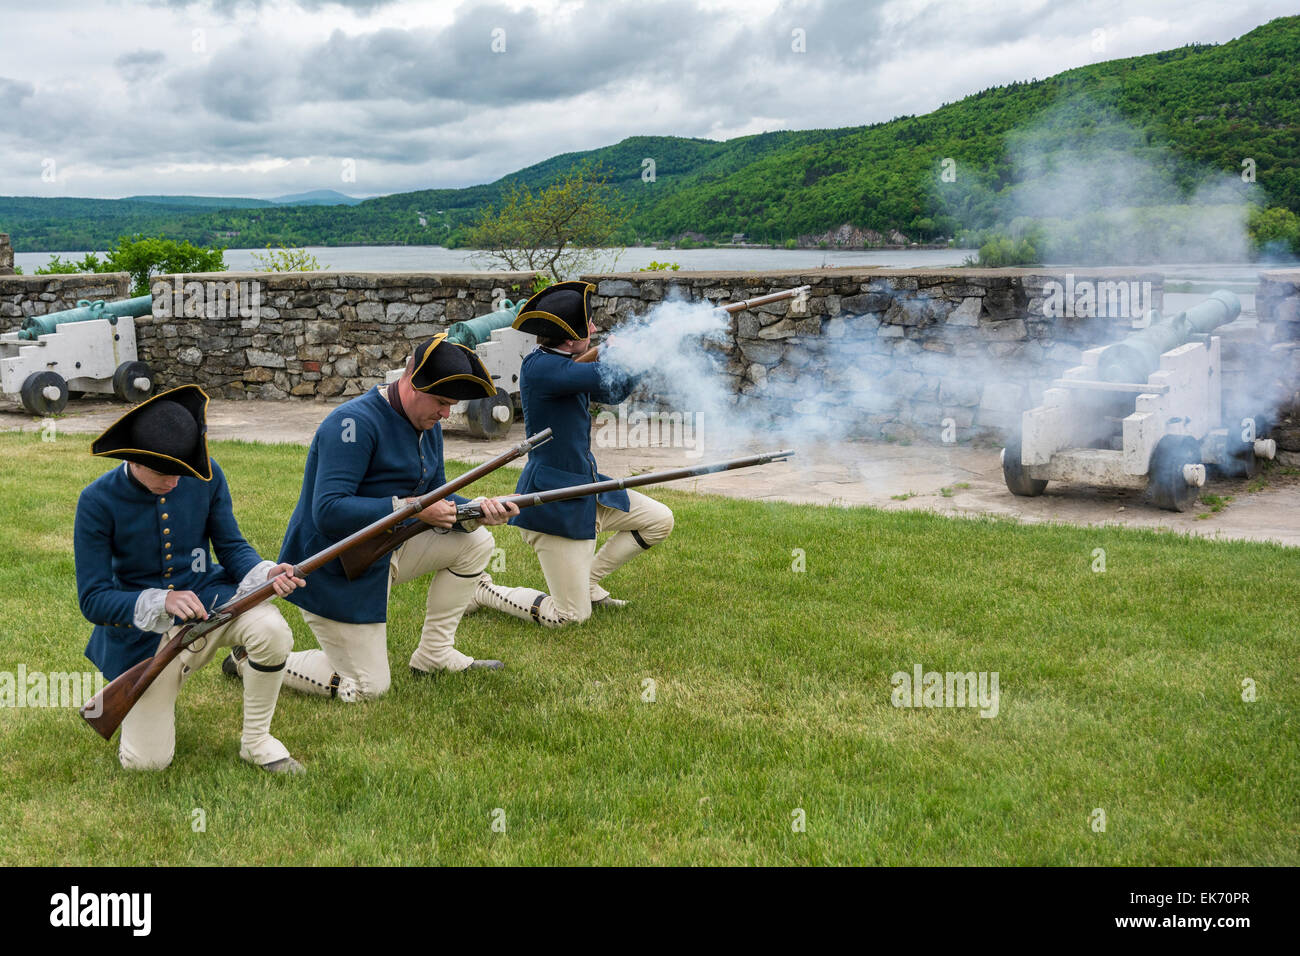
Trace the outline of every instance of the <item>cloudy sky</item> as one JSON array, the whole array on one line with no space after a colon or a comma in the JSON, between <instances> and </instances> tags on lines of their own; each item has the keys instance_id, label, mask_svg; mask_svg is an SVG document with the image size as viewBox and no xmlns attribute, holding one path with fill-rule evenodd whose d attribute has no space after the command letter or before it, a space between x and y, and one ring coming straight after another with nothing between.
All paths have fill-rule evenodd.
<instances>
[{"instance_id":1,"label":"cloudy sky","mask_svg":"<svg viewBox=\"0 0 1300 956\"><path fill-rule=\"evenodd\" d=\"M5 0L0 10L0 195L117 197L156 193L264 197L329 188L359 196L483 183L561 152L594 148L634 135L655 134L723 139L767 130L851 126L927 111L984 88L1087 64L1200 42L1225 42L1274 17L1296 13L1294 0L1138 0L644 0L40 0Z\"/></svg>"}]
</instances>

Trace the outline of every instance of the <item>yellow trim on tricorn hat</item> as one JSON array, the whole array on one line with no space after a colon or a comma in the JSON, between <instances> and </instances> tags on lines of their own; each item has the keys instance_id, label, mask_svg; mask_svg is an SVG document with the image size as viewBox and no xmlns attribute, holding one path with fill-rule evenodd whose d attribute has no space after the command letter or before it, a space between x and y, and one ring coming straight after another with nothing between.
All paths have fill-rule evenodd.
<instances>
[{"instance_id":1,"label":"yellow trim on tricorn hat","mask_svg":"<svg viewBox=\"0 0 1300 956\"><path fill-rule=\"evenodd\" d=\"M198 385L183 385L158 394L130 409L91 443L91 454L97 457L115 458L143 465L165 475L191 475L205 482L213 479L206 437L206 414L209 398Z\"/></svg>"},{"instance_id":2,"label":"yellow trim on tricorn hat","mask_svg":"<svg viewBox=\"0 0 1300 956\"><path fill-rule=\"evenodd\" d=\"M464 400L495 396L496 388L487 369L474 351L460 344L446 341L448 334L444 332L420 343L414 351L414 366L410 376L411 386L416 390L458 400Z\"/></svg>"},{"instance_id":3,"label":"yellow trim on tricorn hat","mask_svg":"<svg viewBox=\"0 0 1300 956\"><path fill-rule=\"evenodd\" d=\"M571 280L548 286L526 301L512 327L527 333L550 337L558 337L578 341L588 338L589 320L591 312L589 298L596 288L594 284L580 280Z\"/></svg>"}]
</instances>

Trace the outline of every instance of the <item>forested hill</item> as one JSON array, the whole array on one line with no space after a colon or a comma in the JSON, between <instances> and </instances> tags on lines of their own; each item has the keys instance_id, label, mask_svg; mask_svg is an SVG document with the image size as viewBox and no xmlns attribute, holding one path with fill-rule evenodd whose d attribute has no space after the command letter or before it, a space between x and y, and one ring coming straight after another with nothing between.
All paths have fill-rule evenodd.
<instances>
[{"instance_id":1,"label":"forested hill","mask_svg":"<svg viewBox=\"0 0 1300 956\"><path fill-rule=\"evenodd\" d=\"M691 232L722 240L739 231L758 241L806 240L845 224L882 233L894 229L921 240L1005 224L1020 215L1068 215L1079 210L1037 209L1035 204L1061 194L1060 181L1080 178L1087 208L1176 206L1214 186L1213 202L1251 201L1300 213L1300 17L1279 18L1222 45L1197 45L1070 70L1053 77L984 90L922 116L899 118L872 126L760 134L722 142L669 137L634 137L598 150L557 156L491 184L455 190L428 190L370 199L353 206L258 207L217 210L137 201L0 198L0 232L10 232L18 251L101 249L122 233L140 232L226 246L382 243L453 244L480 208L497 200L505 184L515 179L534 187L550 183L579 160L591 159L608 169L633 213L625 241L664 241ZM647 158L654 161L654 181L643 178Z\"/></svg>"}]
</instances>

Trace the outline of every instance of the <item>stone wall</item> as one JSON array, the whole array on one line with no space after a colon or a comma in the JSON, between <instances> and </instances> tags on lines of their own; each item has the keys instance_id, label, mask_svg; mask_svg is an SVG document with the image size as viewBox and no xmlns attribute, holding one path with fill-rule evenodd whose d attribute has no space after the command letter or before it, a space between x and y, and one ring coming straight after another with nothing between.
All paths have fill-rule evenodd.
<instances>
[{"instance_id":1,"label":"stone wall","mask_svg":"<svg viewBox=\"0 0 1300 956\"><path fill-rule=\"evenodd\" d=\"M1044 385L1078 362L1083 348L1114 340L1129 331L1134 313L1161 305L1162 276L1118 269L1055 274L1041 270L878 270L856 269L753 273L631 273L594 276L596 324L615 329L670 295L718 304L732 302L803 284L813 287L801 314L785 300L734 315L717 353L732 399L773 415L804 414L839 422L836 433L852 437L940 438L959 441L1012 428L1020 410L1038 402ZM153 367L161 385L195 381L216 396L278 399L293 396L333 400L359 394L404 362L413 343L460 320L492 311L502 299L526 298L533 279L528 273L237 273L160 277L153 283L154 315L137 321L140 356Z\"/></svg>"},{"instance_id":2,"label":"stone wall","mask_svg":"<svg viewBox=\"0 0 1300 956\"><path fill-rule=\"evenodd\" d=\"M0 233L0 276L8 276L14 274L14 252L8 234Z\"/></svg>"},{"instance_id":3,"label":"stone wall","mask_svg":"<svg viewBox=\"0 0 1300 956\"><path fill-rule=\"evenodd\" d=\"M586 277L597 284L597 324L616 329L670 294L721 305L800 285L812 286L805 313L794 314L790 300L773 303L734 315L719 358L738 402L773 416L797 415L812 423L825 419L828 435L957 441L1001 435L1018 424L1020 410L1039 403L1043 388L1067 369L1080 363L1082 349L1114 340L1131 331L1134 316L1163 304L1161 274L1114 269L1055 273L1024 269L951 269L945 270L825 269L812 272L715 273L632 273Z\"/></svg>"},{"instance_id":4,"label":"stone wall","mask_svg":"<svg viewBox=\"0 0 1300 956\"><path fill-rule=\"evenodd\" d=\"M232 273L157 277L152 284L154 315L136 320L139 357L152 367L162 387L188 382L200 384L214 397L280 399L292 396L326 399L356 395L381 382L386 371L404 364L414 344L453 323L493 311L500 300L526 297L533 281L532 273L429 274L415 273Z\"/></svg>"},{"instance_id":5,"label":"stone wall","mask_svg":"<svg viewBox=\"0 0 1300 956\"><path fill-rule=\"evenodd\" d=\"M24 317L71 309L81 299L110 301L129 297L130 277L126 272L81 275L24 276L14 275L0 276L0 331L14 331L22 327Z\"/></svg>"},{"instance_id":6,"label":"stone wall","mask_svg":"<svg viewBox=\"0 0 1300 956\"><path fill-rule=\"evenodd\" d=\"M1280 406L1272 434L1281 449L1279 457L1291 464L1300 464L1300 270L1284 270L1261 273L1256 298L1256 313L1262 326L1272 324L1271 366L1270 375L1278 384Z\"/></svg>"},{"instance_id":7,"label":"stone wall","mask_svg":"<svg viewBox=\"0 0 1300 956\"><path fill-rule=\"evenodd\" d=\"M802 313L783 300L733 315L715 353L731 400L764 415L826 422L835 436L959 441L1000 437L1017 424L1019 411L1039 403L1044 386L1080 361L1082 350L1127 335L1136 314L1163 305L1160 274L1127 270L1052 271L1027 269L874 270L861 268L759 273L632 273L592 276L596 324L614 330L670 296L720 305L804 284L813 287ZM137 321L140 356L153 367L162 386L192 381L223 398L309 397L334 401L360 393L404 362L413 343L455 322L492 311L503 300L528 297L531 273L326 273L236 273L158 278L153 285L154 314ZM1225 382L1266 378L1295 390L1300 369L1300 332L1300 272L1264 274L1258 296L1259 325L1225 334ZM71 306L76 298L122 298L127 292L124 276L0 278L0 308L13 315ZM1300 448L1292 401L1279 420L1282 448Z\"/></svg>"}]
</instances>

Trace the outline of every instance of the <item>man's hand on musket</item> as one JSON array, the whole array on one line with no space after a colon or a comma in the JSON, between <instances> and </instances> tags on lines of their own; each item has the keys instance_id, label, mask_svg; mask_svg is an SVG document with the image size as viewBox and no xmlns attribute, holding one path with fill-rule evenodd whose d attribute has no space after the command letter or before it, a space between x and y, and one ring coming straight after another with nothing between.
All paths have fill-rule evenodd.
<instances>
[{"instance_id":1,"label":"man's hand on musket","mask_svg":"<svg viewBox=\"0 0 1300 956\"><path fill-rule=\"evenodd\" d=\"M503 525L512 517L519 514L519 508L515 503L494 498L487 499L475 499L473 503L481 507L483 514L479 520L482 525Z\"/></svg>"},{"instance_id":2,"label":"man's hand on musket","mask_svg":"<svg viewBox=\"0 0 1300 956\"><path fill-rule=\"evenodd\" d=\"M267 580L271 582L276 594L280 597L284 597L297 588L306 586L306 581L301 577L295 575L295 565L288 563L281 563L270 569L267 573Z\"/></svg>"},{"instance_id":3,"label":"man's hand on musket","mask_svg":"<svg viewBox=\"0 0 1300 956\"><path fill-rule=\"evenodd\" d=\"M206 620L209 616L199 596L191 591L169 591L165 600L165 608L168 613L183 620L188 620L197 618Z\"/></svg>"},{"instance_id":4,"label":"man's hand on musket","mask_svg":"<svg viewBox=\"0 0 1300 956\"><path fill-rule=\"evenodd\" d=\"M430 505L420 512L417 517L425 523L438 528L449 529L455 524L457 506L454 501L445 498ZM416 499L407 499L408 503Z\"/></svg>"}]
</instances>

